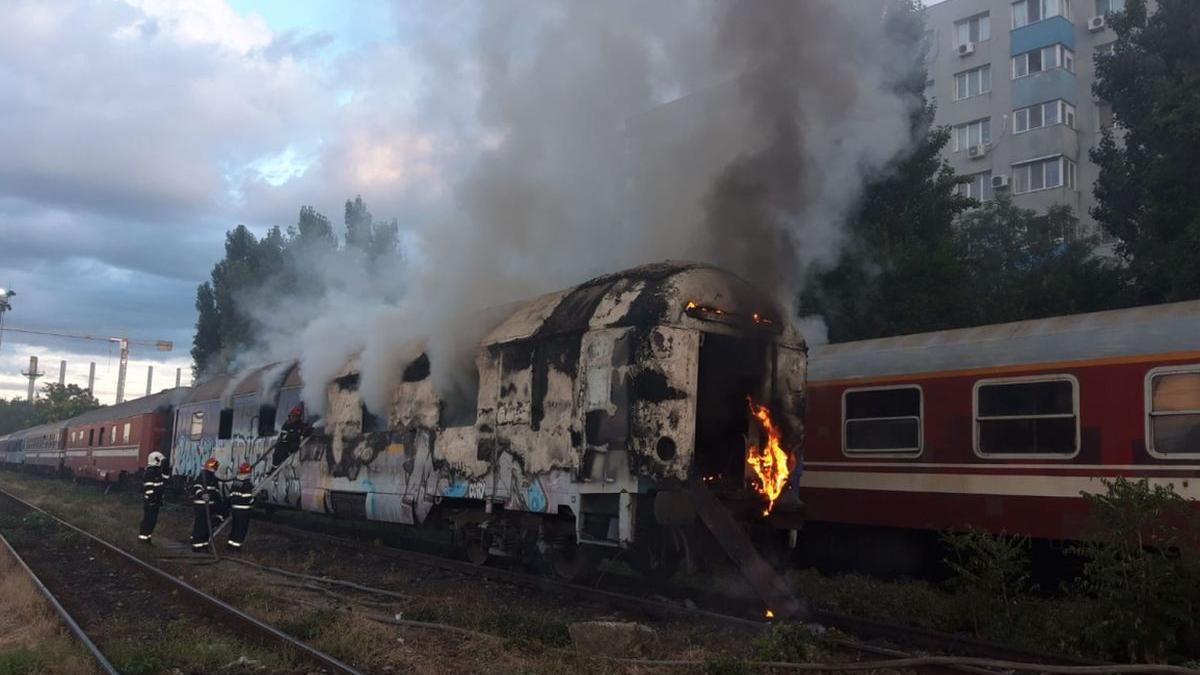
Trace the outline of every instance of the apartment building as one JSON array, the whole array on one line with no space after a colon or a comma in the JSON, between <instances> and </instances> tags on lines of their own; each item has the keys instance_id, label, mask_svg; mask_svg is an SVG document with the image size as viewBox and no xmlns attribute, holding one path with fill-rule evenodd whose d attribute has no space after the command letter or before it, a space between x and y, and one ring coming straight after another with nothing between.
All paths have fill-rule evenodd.
<instances>
[{"instance_id":1,"label":"apartment building","mask_svg":"<svg viewBox=\"0 0 1200 675\"><path fill-rule=\"evenodd\" d=\"M1074 211L1084 232L1097 232L1089 211L1094 203L1092 188L1099 170L1087 153L1101 140L1100 128L1111 123L1111 109L1092 95L1096 55L1110 49L1115 36L1109 25L1111 13L1123 10L1124 0L945 0L926 8L929 47L927 95L937 103L935 123L953 128L944 156L959 174L972 177L961 189L965 195L989 201L998 190L1008 190L1016 205L1043 213L1053 205L1065 204Z\"/></svg>"}]
</instances>

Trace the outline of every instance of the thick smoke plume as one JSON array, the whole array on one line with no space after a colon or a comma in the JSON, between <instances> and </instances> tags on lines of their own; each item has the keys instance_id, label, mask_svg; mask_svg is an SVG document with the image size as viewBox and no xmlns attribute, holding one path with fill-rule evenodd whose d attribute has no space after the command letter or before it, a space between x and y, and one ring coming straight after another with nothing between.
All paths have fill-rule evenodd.
<instances>
[{"instance_id":1,"label":"thick smoke plume","mask_svg":"<svg viewBox=\"0 0 1200 675\"><path fill-rule=\"evenodd\" d=\"M888 27L899 15L914 20L906 3L886 0L780 0L640 2L513 2L468 5L474 32L465 45L427 44L425 113L460 152L445 164L457 187L440 218L408 226L405 266L387 279L363 278L359 271L311 265L322 292L301 302L304 312L282 312L268 302L261 342L270 348L254 358L300 358L308 402L320 409L325 384L350 357L359 356L364 400L372 410L383 411L404 365L426 349L443 396L469 393L473 351L490 325L486 309L578 283L599 274L666 258L696 259L721 265L758 283L790 309L807 266L834 258L843 242L843 229L867 181L880 176L914 144L911 115L923 101L901 87L921 65L917 43Z\"/></svg>"}]
</instances>

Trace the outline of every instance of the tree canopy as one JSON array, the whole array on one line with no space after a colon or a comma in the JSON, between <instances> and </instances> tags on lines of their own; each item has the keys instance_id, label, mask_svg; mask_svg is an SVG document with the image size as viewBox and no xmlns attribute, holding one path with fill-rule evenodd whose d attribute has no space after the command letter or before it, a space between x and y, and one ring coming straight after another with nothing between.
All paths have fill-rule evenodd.
<instances>
[{"instance_id":1,"label":"tree canopy","mask_svg":"<svg viewBox=\"0 0 1200 675\"><path fill-rule=\"evenodd\" d=\"M296 223L284 231L276 225L259 239L243 224L226 233L225 255L212 269L210 279L198 287L196 297L197 319L191 352L196 375L222 373L239 350L252 346L255 339L258 318L248 308L260 298L308 297L319 291L320 283L307 267L319 260L331 266L338 265L340 257L363 256L368 266L379 264L382 259L398 255L399 227L397 220L375 221L361 195L345 203L345 245L341 247L329 218L308 205L301 207Z\"/></svg>"},{"instance_id":2,"label":"tree canopy","mask_svg":"<svg viewBox=\"0 0 1200 675\"><path fill-rule=\"evenodd\" d=\"M1094 94L1111 106L1115 125L1104 129L1101 143L1090 154L1101 170L1094 190L1098 203L1091 214L1118 239L1117 252L1128 265L1138 302L1151 303L1200 298L1200 267L1195 260L1200 248L1200 171L1196 170L1200 143L1200 4L1192 0L1158 0L1155 12L1148 12L1146 0L1128 0L1125 11L1110 16L1110 23L1117 36L1112 54L1098 56Z\"/></svg>"},{"instance_id":3,"label":"tree canopy","mask_svg":"<svg viewBox=\"0 0 1200 675\"><path fill-rule=\"evenodd\" d=\"M101 406L98 401L89 391L73 384L63 386L56 383L46 383L42 389L42 396L32 402L22 399L15 399L7 401L0 399L0 435L45 423L65 420Z\"/></svg>"}]
</instances>

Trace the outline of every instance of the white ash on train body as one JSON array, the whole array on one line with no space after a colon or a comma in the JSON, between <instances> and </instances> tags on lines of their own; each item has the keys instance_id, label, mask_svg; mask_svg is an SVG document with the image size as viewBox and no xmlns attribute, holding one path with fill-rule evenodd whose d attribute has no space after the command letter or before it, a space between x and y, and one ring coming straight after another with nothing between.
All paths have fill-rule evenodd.
<instances>
[{"instance_id":1,"label":"white ash on train body","mask_svg":"<svg viewBox=\"0 0 1200 675\"><path fill-rule=\"evenodd\" d=\"M391 523L451 525L475 561L494 555L548 554L561 574L572 575L587 551L599 554L632 548L634 564L655 576L671 572L689 547L686 540L697 518L688 487L700 484L720 497L736 516L763 528L794 529L800 526L801 508L796 489L802 437L806 356L803 339L768 298L729 272L697 263L660 263L601 277L578 286L515 305L481 342L475 360L478 388L473 414L454 413L436 394L427 357L422 354L405 367L385 415L367 410L358 391L358 362L352 360L327 387L326 418L264 488L275 505ZM216 456L224 468L258 461L269 449L278 423L299 398L299 369L278 365L199 386L178 410L173 461L179 472L194 473L207 456ZM763 427L750 415L750 400L768 407L789 466L774 466L782 492L769 502L748 457L767 444ZM255 466L255 483L266 478L269 460Z\"/></svg>"}]
</instances>

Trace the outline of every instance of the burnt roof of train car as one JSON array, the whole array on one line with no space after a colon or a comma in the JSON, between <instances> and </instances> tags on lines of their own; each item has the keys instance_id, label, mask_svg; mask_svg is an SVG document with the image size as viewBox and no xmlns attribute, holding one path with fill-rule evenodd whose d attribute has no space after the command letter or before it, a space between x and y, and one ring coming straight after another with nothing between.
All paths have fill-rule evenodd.
<instances>
[{"instance_id":1,"label":"burnt roof of train car","mask_svg":"<svg viewBox=\"0 0 1200 675\"><path fill-rule=\"evenodd\" d=\"M221 400L226 404L235 397L251 394L260 394L264 388L275 389L301 385L299 370L294 361L277 362L211 378L197 384L185 401L191 403L215 400Z\"/></svg>"},{"instance_id":2,"label":"burnt roof of train car","mask_svg":"<svg viewBox=\"0 0 1200 675\"><path fill-rule=\"evenodd\" d=\"M824 345L810 349L809 382L1046 363L1102 359L1115 357L1200 351L1200 301L1173 303L877 339Z\"/></svg>"},{"instance_id":3,"label":"burnt roof of train car","mask_svg":"<svg viewBox=\"0 0 1200 675\"><path fill-rule=\"evenodd\" d=\"M484 346L518 340L580 333L597 328L656 325L688 325L696 328L702 323L685 314L690 302L700 309L711 309L722 317L743 319L749 325L753 316L761 317L763 325L775 327L797 343L800 339L791 327L782 323L773 301L736 275L711 265L689 262L668 261L643 266L598 277L572 288L544 295L512 306L511 313L493 329L483 341Z\"/></svg>"},{"instance_id":4,"label":"burnt roof of train car","mask_svg":"<svg viewBox=\"0 0 1200 675\"><path fill-rule=\"evenodd\" d=\"M65 426L74 427L123 418L159 411L175 405L185 399L189 391L189 387L180 387L166 390L152 395L125 401L119 404L101 407L81 414L64 422Z\"/></svg>"}]
</instances>

